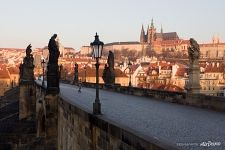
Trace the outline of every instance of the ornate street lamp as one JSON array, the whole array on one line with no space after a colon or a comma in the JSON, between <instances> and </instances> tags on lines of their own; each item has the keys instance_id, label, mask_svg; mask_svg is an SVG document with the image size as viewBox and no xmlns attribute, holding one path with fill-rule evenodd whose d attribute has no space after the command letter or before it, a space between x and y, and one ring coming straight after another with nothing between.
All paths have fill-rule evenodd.
<instances>
[{"instance_id":1,"label":"ornate street lamp","mask_svg":"<svg viewBox=\"0 0 225 150\"><path fill-rule=\"evenodd\" d=\"M59 80L61 80L61 75L63 66L62 65L61 63L59 66Z\"/></svg>"},{"instance_id":2,"label":"ornate street lamp","mask_svg":"<svg viewBox=\"0 0 225 150\"><path fill-rule=\"evenodd\" d=\"M133 86L131 84L131 65L132 65L130 61L130 59L128 64L129 72L129 87Z\"/></svg>"},{"instance_id":3,"label":"ornate street lamp","mask_svg":"<svg viewBox=\"0 0 225 150\"><path fill-rule=\"evenodd\" d=\"M42 71L43 75L42 73L43 78L42 82L42 86L44 86L44 73L45 63L46 63L44 58L42 56L42 62L41 60L42 67L43 73Z\"/></svg>"},{"instance_id":4,"label":"ornate street lamp","mask_svg":"<svg viewBox=\"0 0 225 150\"><path fill-rule=\"evenodd\" d=\"M87 67L86 63L84 67L85 73L85 77L84 81L86 84L86 75Z\"/></svg>"},{"instance_id":5,"label":"ornate street lamp","mask_svg":"<svg viewBox=\"0 0 225 150\"><path fill-rule=\"evenodd\" d=\"M99 97L99 71L98 73L99 69L99 58L101 58L103 47L104 43L100 41L98 36L97 33L96 33L94 42L90 43L90 47L91 46L93 50L93 54L92 54L93 56L96 60L96 65L95 63L96 69L96 98L94 103L93 104L93 113L97 115L97 114L101 114L101 105Z\"/></svg>"}]
</instances>

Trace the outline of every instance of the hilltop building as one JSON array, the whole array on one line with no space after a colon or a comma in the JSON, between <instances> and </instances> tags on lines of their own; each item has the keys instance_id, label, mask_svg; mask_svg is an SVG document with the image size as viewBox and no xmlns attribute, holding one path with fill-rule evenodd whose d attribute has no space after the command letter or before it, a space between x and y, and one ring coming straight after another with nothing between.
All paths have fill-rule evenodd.
<instances>
[{"instance_id":1,"label":"hilltop building","mask_svg":"<svg viewBox=\"0 0 225 150\"><path fill-rule=\"evenodd\" d=\"M140 43L142 46L143 55L146 55L148 50L153 50L157 53L159 54L166 50L177 51L182 51L186 52L189 44L188 40L184 40L179 38L178 34L175 32L165 32L164 34L162 26L160 32L157 32L157 30L154 25L153 19L152 19L150 27L148 26L146 33L145 33L143 25L142 26L141 32L140 35Z\"/></svg>"},{"instance_id":2,"label":"hilltop building","mask_svg":"<svg viewBox=\"0 0 225 150\"><path fill-rule=\"evenodd\" d=\"M189 44L189 40L187 39L182 39L178 36L177 32L164 32L162 25L160 31L157 32L157 29L154 24L153 19L152 19L145 32L144 26L142 25L140 34L140 38L139 41L130 41L106 43L104 46L104 50L107 54L107 51L111 50L113 52L117 51L121 51L125 49L129 51L133 50L139 53L144 57L145 56L149 56L151 55L150 51L154 50L155 54L160 54L164 51L177 52L182 52L182 54L187 54L187 52ZM220 59L224 59L225 55L225 43L221 43L221 40L217 37L214 36L212 39L212 42L208 43L200 44L201 58ZM88 46L82 46L80 50L80 54L83 55L89 55L92 53L92 49Z\"/></svg>"},{"instance_id":3,"label":"hilltop building","mask_svg":"<svg viewBox=\"0 0 225 150\"><path fill-rule=\"evenodd\" d=\"M140 36L140 41L117 42L116 42L104 44L104 51L108 51L110 50L114 52L115 51L120 51L124 49L130 50L134 50L142 53L142 57L148 55L148 51L153 50L157 53L160 54L164 50L170 50L187 51L188 45L188 40L184 40L179 38L178 34L175 32L168 32L164 33L162 26L160 32L157 32L156 28L155 28L153 20L152 19L150 27L148 26L146 33L144 30L143 24L142 26ZM82 46L81 49L80 54L84 55L87 54L91 54L92 50L91 50L90 46Z\"/></svg>"}]
</instances>

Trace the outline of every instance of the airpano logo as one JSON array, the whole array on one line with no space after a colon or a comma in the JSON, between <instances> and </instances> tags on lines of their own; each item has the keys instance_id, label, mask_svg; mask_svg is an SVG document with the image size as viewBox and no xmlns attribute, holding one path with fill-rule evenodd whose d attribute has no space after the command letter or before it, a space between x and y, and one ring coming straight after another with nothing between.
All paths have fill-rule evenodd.
<instances>
[{"instance_id":1,"label":"airpano logo","mask_svg":"<svg viewBox=\"0 0 225 150\"><path fill-rule=\"evenodd\" d=\"M215 142L210 141L206 142L203 142L199 145L205 147L209 147L214 146L212 147L216 146L220 146L221 144L221 142Z\"/></svg>"},{"instance_id":2,"label":"airpano logo","mask_svg":"<svg viewBox=\"0 0 225 150\"><path fill-rule=\"evenodd\" d=\"M199 143L179 143L175 144L178 146L185 147L191 147L196 146L199 147L197 146L204 147L212 147L221 146L221 142L215 142L209 141L205 142L206 141Z\"/></svg>"}]
</instances>

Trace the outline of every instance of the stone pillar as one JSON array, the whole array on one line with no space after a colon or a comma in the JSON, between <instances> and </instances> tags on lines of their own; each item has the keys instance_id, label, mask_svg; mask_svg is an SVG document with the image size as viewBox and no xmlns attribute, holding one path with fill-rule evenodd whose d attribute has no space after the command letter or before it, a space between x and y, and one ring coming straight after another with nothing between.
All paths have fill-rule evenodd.
<instances>
[{"instance_id":1,"label":"stone pillar","mask_svg":"<svg viewBox=\"0 0 225 150\"><path fill-rule=\"evenodd\" d=\"M22 119L28 118L33 116L34 119L35 111L35 96L34 91L35 91L33 86L33 82L21 82L20 85L19 92L20 90L19 95L19 117L20 121Z\"/></svg>"},{"instance_id":2,"label":"stone pillar","mask_svg":"<svg viewBox=\"0 0 225 150\"><path fill-rule=\"evenodd\" d=\"M188 90L187 88L188 92L189 95L198 94L200 93L200 71L199 62L198 60L194 60L194 62L190 65L189 72L189 79Z\"/></svg>"},{"instance_id":3,"label":"stone pillar","mask_svg":"<svg viewBox=\"0 0 225 150\"><path fill-rule=\"evenodd\" d=\"M58 94L59 92L59 79L60 75L59 72L59 68L58 64L53 64L49 63L47 67L47 93L50 94Z\"/></svg>"},{"instance_id":4,"label":"stone pillar","mask_svg":"<svg viewBox=\"0 0 225 150\"><path fill-rule=\"evenodd\" d=\"M57 34L54 34L49 41L48 47L49 51L49 60L47 68L47 91L44 99L45 101L46 107L45 105L46 113L45 127L46 131L46 146L48 146L44 149L57 149L58 123L58 103L59 83L59 79L60 75L58 63L58 59L60 54L58 44L56 40L57 36Z\"/></svg>"},{"instance_id":5,"label":"stone pillar","mask_svg":"<svg viewBox=\"0 0 225 150\"><path fill-rule=\"evenodd\" d=\"M31 53L31 45L28 45L27 49L26 47L26 55L23 60L23 64L20 65L20 83L19 90L20 88L19 97L19 119L26 119L31 117L34 116L35 112L35 97L34 82L34 74L33 70L34 68L33 61L33 57Z\"/></svg>"},{"instance_id":6,"label":"stone pillar","mask_svg":"<svg viewBox=\"0 0 225 150\"><path fill-rule=\"evenodd\" d=\"M58 131L58 98L59 98L57 94L53 95L54 94L49 94L45 96L46 106L46 118L45 122L46 132L46 144L51 147L46 148L48 149L49 148L57 149L57 145Z\"/></svg>"}]
</instances>

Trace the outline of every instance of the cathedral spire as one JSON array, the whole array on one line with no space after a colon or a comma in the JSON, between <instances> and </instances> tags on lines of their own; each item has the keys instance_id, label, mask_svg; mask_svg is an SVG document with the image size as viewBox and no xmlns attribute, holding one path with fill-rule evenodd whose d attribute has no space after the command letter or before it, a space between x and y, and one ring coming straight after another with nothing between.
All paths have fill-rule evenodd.
<instances>
[{"instance_id":1,"label":"cathedral spire","mask_svg":"<svg viewBox=\"0 0 225 150\"><path fill-rule=\"evenodd\" d=\"M144 28L142 23L142 27L140 37L140 43L144 43L145 41L145 33Z\"/></svg>"},{"instance_id":2,"label":"cathedral spire","mask_svg":"<svg viewBox=\"0 0 225 150\"><path fill-rule=\"evenodd\" d=\"M163 33L163 28L161 23L161 33Z\"/></svg>"},{"instance_id":3,"label":"cathedral spire","mask_svg":"<svg viewBox=\"0 0 225 150\"><path fill-rule=\"evenodd\" d=\"M154 24L153 19L152 17L151 24L151 28L154 28Z\"/></svg>"}]
</instances>

